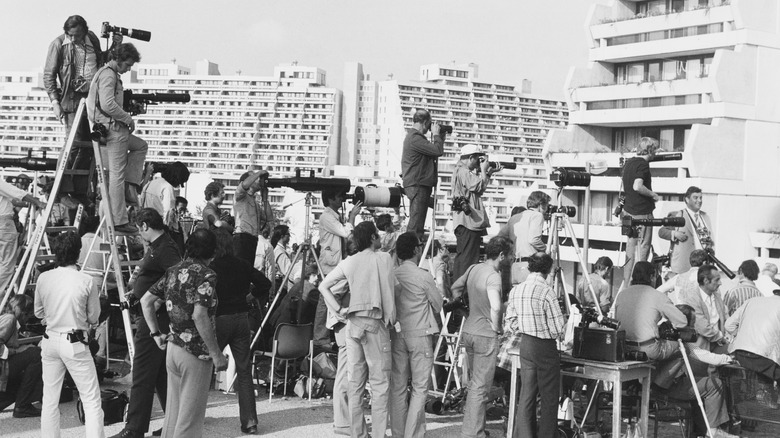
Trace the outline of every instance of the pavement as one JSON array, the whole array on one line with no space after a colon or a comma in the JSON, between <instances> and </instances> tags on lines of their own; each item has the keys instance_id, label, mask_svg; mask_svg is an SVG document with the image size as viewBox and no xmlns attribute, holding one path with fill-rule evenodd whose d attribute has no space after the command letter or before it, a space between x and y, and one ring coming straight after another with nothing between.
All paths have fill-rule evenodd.
<instances>
[{"instance_id":1,"label":"pavement","mask_svg":"<svg viewBox=\"0 0 780 438\"><path fill-rule=\"evenodd\" d=\"M257 408L259 423L259 434L268 437L292 438L311 437L335 437L332 427L332 402L329 398L310 401L293 396L277 396L269 403L266 390L260 389L257 399ZM231 438L249 436L240 432L237 395L211 389L205 419L204 436L211 438ZM0 437L24 438L40 437L40 418L17 419L12 417L12 408L0 413ZM451 438L459 436L463 418L462 414L449 413L441 416L426 414L427 430L426 437L439 438ZM76 401L60 404L62 437L84 437L84 428L77 419ZM740 436L760 438L780 437L780 425L760 423L754 432L745 432ZM681 437L679 426L671 423L660 423L658 438ZM156 399L148 437L152 431L162 427L164 415ZM129 392L128 379L117 379L113 381L105 380L103 388ZM491 437L500 438L505 436L501 419L487 422ZM107 438L121 431L123 424L119 423L104 427ZM651 419L649 436L653 436Z\"/></svg>"}]
</instances>

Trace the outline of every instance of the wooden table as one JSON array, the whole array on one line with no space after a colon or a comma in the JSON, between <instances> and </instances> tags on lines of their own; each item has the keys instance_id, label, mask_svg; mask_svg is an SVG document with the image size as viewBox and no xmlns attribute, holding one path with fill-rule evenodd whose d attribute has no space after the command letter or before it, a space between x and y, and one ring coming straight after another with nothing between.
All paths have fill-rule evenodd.
<instances>
[{"instance_id":1,"label":"wooden table","mask_svg":"<svg viewBox=\"0 0 780 438\"><path fill-rule=\"evenodd\" d=\"M613 403L612 436L619 437L622 423L621 417L622 399L622 382L640 379L642 388L640 416L642 436L647 436L651 379L652 364L648 362L629 361L625 362L602 362L576 358L566 354L561 354L561 376L569 376L587 379L608 381L613 383ZM507 437L511 438L513 431L516 407L517 387L517 372L520 368L519 349L510 349L508 352L512 358L511 388L510 395L510 405L507 432Z\"/></svg>"}]
</instances>

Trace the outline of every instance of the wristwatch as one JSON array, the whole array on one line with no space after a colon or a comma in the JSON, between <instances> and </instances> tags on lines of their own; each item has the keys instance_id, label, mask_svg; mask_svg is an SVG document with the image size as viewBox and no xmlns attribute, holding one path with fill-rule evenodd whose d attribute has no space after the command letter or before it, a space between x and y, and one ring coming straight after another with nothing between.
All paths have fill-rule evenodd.
<instances>
[{"instance_id":1,"label":"wristwatch","mask_svg":"<svg viewBox=\"0 0 780 438\"><path fill-rule=\"evenodd\" d=\"M160 331L157 331L153 333L150 333L150 336L153 338L163 335L162 334Z\"/></svg>"}]
</instances>

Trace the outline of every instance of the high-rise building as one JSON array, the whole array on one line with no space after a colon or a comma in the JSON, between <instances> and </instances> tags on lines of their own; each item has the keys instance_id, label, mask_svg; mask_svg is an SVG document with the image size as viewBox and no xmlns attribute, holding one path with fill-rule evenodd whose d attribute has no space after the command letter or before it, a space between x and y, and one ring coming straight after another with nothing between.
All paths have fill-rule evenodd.
<instances>
[{"instance_id":1,"label":"high-rise building","mask_svg":"<svg viewBox=\"0 0 780 438\"><path fill-rule=\"evenodd\" d=\"M545 144L544 155L550 166L583 171L592 165L605 172L592 178L590 187L592 194L589 234L591 241L590 262L605 254L620 266L624 261L621 230L612 214L621 189L620 174L622 159L629 157L640 137L649 136L659 139L663 151L682 152L683 160L651 163L653 190L663 198L654 211L655 218L665 217L669 212L683 208L682 196L690 185L702 188L704 195L703 209L712 217L717 257L733 269L743 260L757 256L757 249L765 246L753 240L754 232L776 226L780 209L780 187L775 176L780 166L780 108L777 104L780 86L775 73L780 66L780 7L777 1L675 0L645 1L614 0L610 5L594 5L588 17L590 65L571 69L565 88L570 110L569 129L551 132ZM585 194L583 188L569 187L563 191L567 203L579 207L574 231L583 238ZM582 273L572 248L565 247L561 256L569 262L564 271L570 284ZM653 239L654 250L659 256L667 252L669 243L658 238L656 228Z\"/></svg>"},{"instance_id":2,"label":"high-rise building","mask_svg":"<svg viewBox=\"0 0 780 438\"><path fill-rule=\"evenodd\" d=\"M494 218L494 226L507 221L512 206L520 205L522 189L545 182L546 175L541 156L543 142L549 130L566 128L568 112L565 102L530 94L530 81L521 81L521 87L479 80L477 64L451 65L430 64L421 67L419 80L372 80L364 73L360 63L347 63L345 67L344 100L344 118L347 131L342 138L342 163L373 168L374 176L400 180L402 147L407 129L411 127L413 114L418 109L429 109L433 120L453 126L453 134L447 136L444 155L439 162L440 183L437 198L436 216L437 226L444 226L450 217L451 177L461 147L471 143L479 144L489 155L491 161L508 161L517 163L517 170L505 170L494 175L494 182L485 194L484 199Z\"/></svg>"}]
</instances>

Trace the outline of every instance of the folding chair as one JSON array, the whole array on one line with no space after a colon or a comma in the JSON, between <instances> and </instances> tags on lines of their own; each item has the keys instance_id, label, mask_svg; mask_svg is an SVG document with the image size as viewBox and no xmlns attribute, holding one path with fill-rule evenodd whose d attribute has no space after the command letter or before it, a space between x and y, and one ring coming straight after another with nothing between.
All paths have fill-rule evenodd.
<instances>
[{"instance_id":1,"label":"folding chair","mask_svg":"<svg viewBox=\"0 0 780 438\"><path fill-rule=\"evenodd\" d=\"M284 391L284 395L286 395L288 375L288 361L309 357L310 364L309 369L309 378L307 384L309 399L311 402L312 382L312 374L313 366L310 365L313 360L313 323L300 325L285 323L278 325L275 331L273 339L273 348L271 353L265 352L264 355L271 357L271 364L269 388L269 403L273 395L275 367L275 360L280 360L285 361Z\"/></svg>"}]
</instances>

